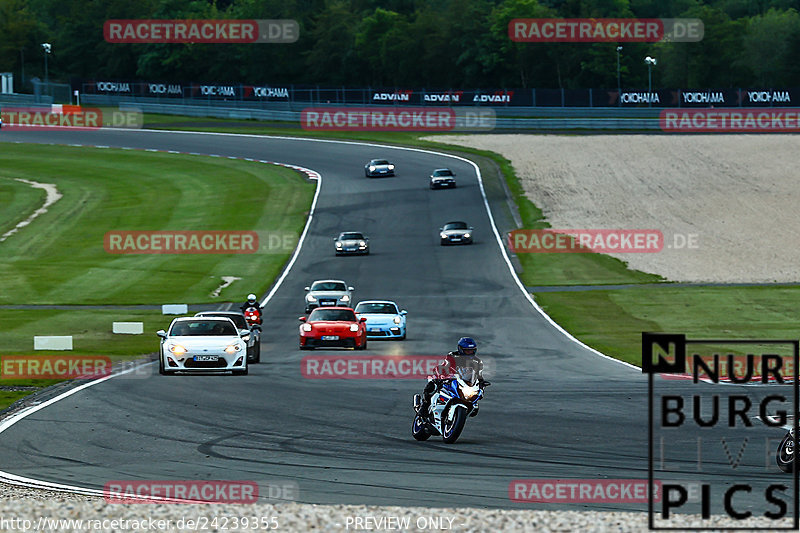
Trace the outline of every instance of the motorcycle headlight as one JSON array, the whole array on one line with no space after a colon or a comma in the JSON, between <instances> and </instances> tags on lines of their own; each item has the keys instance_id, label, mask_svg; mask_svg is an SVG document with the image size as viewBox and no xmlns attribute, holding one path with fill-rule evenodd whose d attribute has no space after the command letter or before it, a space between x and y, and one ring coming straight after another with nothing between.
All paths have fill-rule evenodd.
<instances>
[{"instance_id":1,"label":"motorcycle headlight","mask_svg":"<svg viewBox=\"0 0 800 533\"><path fill-rule=\"evenodd\" d=\"M401 322L401 318L399 316L395 316L393 320L394 323L399 325Z\"/></svg>"},{"instance_id":2,"label":"motorcycle headlight","mask_svg":"<svg viewBox=\"0 0 800 533\"><path fill-rule=\"evenodd\" d=\"M350 301L350 297L348 295L344 295L341 297L341 301L345 302L349 302Z\"/></svg>"},{"instance_id":3,"label":"motorcycle headlight","mask_svg":"<svg viewBox=\"0 0 800 533\"><path fill-rule=\"evenodd\" d=\"M246 335L241 337L243 341L248 342L250 339L250 334Z\"/></svg>"},{"instance_id":4,"label":"motorcycle headlight","mask_svg":"<svg viewBox=\"0 0 800 533\"><path fill-rule=\"evenodd\" d=\"M312 331L312 327L311 324L306 323L301 326L301 327L303 331L308 332Z\"/></svg>"},{"instance_id":5,"label":"motorcycle headlight","mask_svg":"<svg viewBox=\"0 0 800 533\"><path fill-rule=\"evenodd\" d=\"M470 401L477 397L479 390L480 390L478 386L470 386L460 385L459 389L462 396L465 400Z\"/></svg>"},{"instance_id":6,"label":"motorcycle headlight","mask_svg":"<svg viewBox=\"0 0 800 533\"><path fill-rule=\"evenodd\" d=\"M229 354L233 354L241 350L242 347L239 343L235 343L230 345L225 348L225 352Z\"/></svg>"},{"instance_id":7,"label":"motorcycle headlight","mask_svg":"<svg viewBox=\"0 0 800 533\"><path fill-rule=\"evenodd\" d=\"M175 344L173 345L172 345L168 348L170 352L176 355L183 355L183 354L187 353L187 349L181 345Z\"/></svg>"},{"instance_id":8,"label":"motorcycle headlight","mask_svg":"<svg viewBox=\"0 0 800 533\"><path fill-rule=\"evenodd\" d=\"M440 232L440 237L443 239L447 238L447 234L443 232L441 234Z\"/></svg>"},{"instance_id":9,"label":"motorcycle headlight","mask_svg":"<svg viewBox=\"0 0 800 533\"><path fill-rule=\"evenodd\" d=\"M312 302L316 302L317 300L317 298L310 294L306 296L307 301Z\"/></svg>"},{"instance_id":10,"label":"motorcycle headlight","mask_svg":"<svg viewBox=\"0 0 800 533\"><path fill-rule=\"evenodd\" d=\"M351 324L349 328L351 332L357 332L359 328L358 324Z\"/></svg>"}]
</instances>

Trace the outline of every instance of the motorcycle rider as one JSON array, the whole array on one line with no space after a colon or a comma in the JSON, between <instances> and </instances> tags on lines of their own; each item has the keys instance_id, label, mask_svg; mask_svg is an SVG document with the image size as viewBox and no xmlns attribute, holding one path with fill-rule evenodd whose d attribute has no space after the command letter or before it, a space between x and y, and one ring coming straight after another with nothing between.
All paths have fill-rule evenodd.
<instances>
[{"instance_id":1,"label":"motorcycle rider","mask_svg":"<svg viewBox=\"0 0 800 533\"><path fill-rule=\"evenodd\" d=\"M258 312L261 313L262 309L255 294L252 293L247 296L246 302L239 307L243 313L250 307L255 307Z\"/></svg>"},{"instance_id":2,"label":"motorcycle rider","mask_svg":"<svg viewBox=\"0 0 800 533\"><path fill-rule=\"evenodd\" d=\"M482 360L477 357L477 343L471 338L462 336L457 345L457 351L448 353L445 358L434 370L434 376L430 378L423 391L422 402L418 412L425 417L429 416L430 401L433 393L441 387L445 380L450 379L457 374L459 368L472 368L477 373L479 386L482 388L491 384L483 378L482 372L484 366Z\"/></svg>"}]
</instances>

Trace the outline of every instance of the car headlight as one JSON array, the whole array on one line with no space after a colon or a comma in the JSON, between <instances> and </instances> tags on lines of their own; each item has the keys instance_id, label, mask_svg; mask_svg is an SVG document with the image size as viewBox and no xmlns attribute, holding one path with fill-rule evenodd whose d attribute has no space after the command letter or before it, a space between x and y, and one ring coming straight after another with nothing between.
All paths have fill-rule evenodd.
<instances>
[{"instance_id":1,"label":"car headlight","mask_svg":"<svg viewBox=\"0 0 800 533\"><path fill-rule=\"evenodd\" d=\"M357 332L359 328L358 324L351 324L349 328L351 332Z\"/></svg>"},{"instance_id":2,"label":"car headlight","mask_svg":"<svg viewBox=\"0 0 800 533\"><path fill-rule=\"evenodd\" d=\"M170 352L176 355L182 355L186 353L187 353L187 349L181 345L176 344L169 346L169 348L168 348Z\"/></svg>"},{"instance_id":3,"label":"car headlight","mask_svg":"<svg viewBox=\"0 0 800 533\"><path fill-rule=\"evenodd\" d=\"M317 298L310 294L306 296L307 301L312 302L316 302L317 300Z\"/></svg>"},{"instance_id":4,"label":"car headlight","mask_svg":"<svg viewBox=\"0 0 800 533\"><path fill-rule=\"evenodd\" d=\"M443 232L441 234L440 232L440 237L443 239L447 238L447 234Z\"/></svg>"},{"instance_id":5,"label":"car headlight","mask_svg":"<svg viewBox=\"0 0 800 533\"><path fill-rule=\"evenodd\" d=\"M388 169L390 170L394 170L395 166L393 164L389 164L391 165L388 165Z\"/></svg>"},{"instance_id":6,"label":"car headlight","mask_svg":"<svg viewBox=\"0 0 800 533\"><path fill-rule=\"evenodd\" d=\"M341 297L341 301L345 302L349 302L350 301L350 297L348 295L344 295Z\"/></svg>"},{"instance_id":7,"label":"car headlight","mask_svg":"<svg viewBox=\"0 0 800 533\"><path fill-rule=\"evenodd\" d=\"M401 318L399 316L395 316L393 320L394 323L399 325L400 323L401 325Z\"/></svg>"},{"instance_id":8,"label":"car headlight","mask_svg":"<svg viewBox=\"0 0 800 533\"><path fill-rule=\"evenodd\" d=\"M344 245L340 242L336 242L335 246L338 248L340 248Z\"/></svg>"},{"instance_id":9,"label":"car headlight","mask_svg":"<svg viewBox=\"0 0 800 533\"><path fill-rule=\"evenodd\" d=\"M312 327L311 324L306 323L301 326L301 327L303 331L308 332L312 331Z\"/></svg>"},{"instance_id":10,"label":"car headlight","mask_svg":"<svg viewBox=\"0 0 800 533\"><path fill-rule=\"evenodd\" d=\"M471 234L469 233L465 233L464 236L464 238L470 238L471 236Z\"/></svg>"},{"instance_id":11,"label":"car headlight","mask_svg":"<svg viewBox=\"0 0 800 533\"><path fill-rule=\"evenodd\" d=\"M470 401L477 397L479 390L479 386L471 386L473 387L468 386L460 385L459 389L462 396L465 400Z\"/></svg>"},{"instance_id":12,"label":"car headlight","mask_svg":"<svg viewBox=\"0 0 800 533\"><path fill-rule=\"evenodd\" d=\"M359 245L360 247L364 247L366 246L366 242L362 240L363 241L359 241Z\"/></svg>"},{"instance_id":13,"label":"car headlight","mask_svg":"<svg viewBox=\"0 0 800 533\"><path fill-rule=\"evenodd\" d=\"M370 164L369 169L371 172L374 171L375 171L376 167L371 165Z\"/></svg>"},{"instance_id":14,"label":"car headlight","mask_svg":"<svg viewBox=\"0 0 800 533\"><path fill-rule=\"evenodd\" d=\"M242 347L239 343L235 343L230 345L225 348L225 352L229 354L233 354L241 350Z\"/></svg>"}]
</instances>

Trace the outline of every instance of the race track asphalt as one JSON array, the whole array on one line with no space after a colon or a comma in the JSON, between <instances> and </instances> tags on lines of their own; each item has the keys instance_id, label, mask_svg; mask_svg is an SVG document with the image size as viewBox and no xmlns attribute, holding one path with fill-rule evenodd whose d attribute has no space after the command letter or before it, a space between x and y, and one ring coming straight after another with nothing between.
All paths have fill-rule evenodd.
<instances>
[{"instance_id":1,"label":"race track asphalt","mask_svg":"<svg viewBox=\"0 0 800 533\"><path fill-rule=\"evenodd\" d=\"M324 176L315 217L296 263L266 308L261 364L251 366L249 376L117 377L83 390L25 418L0 434L0 471L51 482L100 489L110 480L145 479L228 479L295 482L299 488L299 502L320 503L561 509L646 510L646 505L621 503L522 504L509 500L509 483L517 478L647 479L648 435L647 380L640 371L596 355L562 335L533 308L514 281L493 234L473 167L464 161L420 151L342 143L264 137L114 130L101 132L3 131L0 140L142 148L264 159L308 167ZM451 350L460 336L471 335L495 367L479 417L469 419L460 441L450 446L435 437L418 443L410 435L412 396L424 386L422 380L313 380L301 378L301 358L312 353L297 349L298 316L303 312L303 287L318 278L341 278L356 287L355 299L392 299L409 312L407 341L370 341L368 350L352 355L436 355ZM707 444L701 478L725 485L747 476L766 482L792 480L764 462L764 438L779 439L782 433L764 428L743 455L752 459L751 467L732 468L716 445ZM331 238L344 229L362 231L370 237L372 254L365 257L334 257ZM436 229L450 219L464 219L476 228L473 246L440 247ZM665 455L688 476L697 475L695 436L683 435ZM445 165L458 173L458 189L430 191L426 181L431 170ZM395 178L365 179L363 163L374 157L391 159L398 167ZM736 497L742 508L762 509L763 494ZM689 390L684 382L663 384L671 391ZM313 355L351 355L339 350L317 350Z\"/></svg>"}]
</instances>

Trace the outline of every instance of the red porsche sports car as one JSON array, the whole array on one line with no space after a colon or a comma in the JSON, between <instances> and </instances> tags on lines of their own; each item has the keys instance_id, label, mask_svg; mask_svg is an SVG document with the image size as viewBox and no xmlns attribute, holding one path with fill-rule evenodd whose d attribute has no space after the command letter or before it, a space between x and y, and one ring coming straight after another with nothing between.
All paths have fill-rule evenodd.
<instances>
[{"instance_id":1,"label":"red porsche sports car","mask_svg":"<svg viewBox=\"0 0 800 533\"><path fill-rule=\"evenodd\" d=\"M367 348L366 318L357 319L353 309L345 307L321 307L313 310L308 317L303 316L298 319L303 323L300 327L300 336L299 341L300 349L313 349L317 347L351 347L357 350L363 350Z\"/></svg>"}]
</instances>

